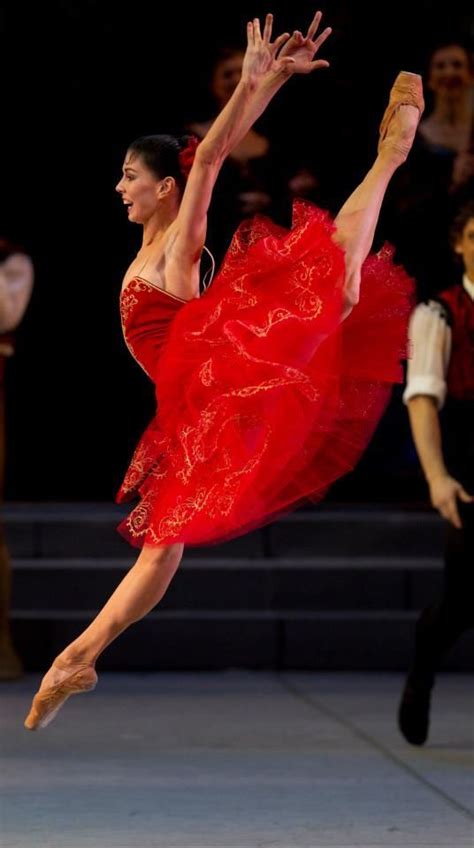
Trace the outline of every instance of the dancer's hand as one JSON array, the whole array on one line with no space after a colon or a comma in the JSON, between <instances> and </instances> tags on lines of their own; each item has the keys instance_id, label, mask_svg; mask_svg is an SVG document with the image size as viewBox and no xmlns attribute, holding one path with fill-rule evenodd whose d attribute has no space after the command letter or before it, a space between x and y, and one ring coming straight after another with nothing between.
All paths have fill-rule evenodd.
<instances>
[{"instance_id":1,"label":"dancer's hand","mask_svg":"<svg viewBox=\"0 0 474 848\"><path fill-rule=\"evenodd\" d=\"M306 37L296 30L290 38L289 33L283 33L272 42L273 14L267 14L262 37L259 18L256 18L247 24L247 48L243 64L242 79L257 83L265 78L282 76L288 77L295 73L302 73L306 74L320 67L326 67L330 64L325 60L313 60L316 53L330 34L332 29L327 28L314 40L321 18L321 12L317 12L308 29Z\"/></svg>"},{"instance_id":2,"label":"dancer's hand","mask_svg":"<svg viewBox=\"0 0 474 848\"><path fill-rule=\"evenodd\" d=\"M247 47L243 62L242 75L242 80L257 83L270 72L277 70L279 64L276 57L281 47L290 37L289 33L283 33L272 42L273 16L270 12L266 15L264 29L262 37L259 18L255 18L247 24ZM288 59L283 65L293 64Z\"/></svg>"},{"instance_id":3,"label":"dancer's hand","mask_svg":"<svg viewBox=\"0 0 474 848\"><path fill-rule=\"evenodd\" d=\"M474 498L468 494L459 482L447 474L443 474L434 478L430 483L430 494L432 504L444 518L448 520L455 528L462 529L462 524L458 508L458 498L461 502L468 503L474 502Z\"/></svg>"},{"instance_id":4,"label":"dancer's hand","mask_svg":"<svg viewBox=\"0 0 474 848\"><path fill-rule=\"evenodd\" d=\"M286 41L279 54L279 60L283 61L291 58L293 61L292 73L298 73L307 74L318 68L329 67L329 62L321 59L314 60L314 57L333 30L329 27L326 28L316 37L323 13L317 11L309 27L305 36L299 31L295 30L290 39Z\"/></svg>"}]
</instances>

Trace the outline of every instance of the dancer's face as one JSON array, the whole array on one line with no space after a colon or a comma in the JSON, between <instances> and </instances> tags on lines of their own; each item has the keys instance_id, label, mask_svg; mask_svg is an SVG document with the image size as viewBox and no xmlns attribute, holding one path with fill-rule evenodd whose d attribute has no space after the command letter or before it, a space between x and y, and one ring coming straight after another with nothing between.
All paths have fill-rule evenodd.
<instances>
[{"instance_id":1,"label":"dancer's face","mask_svg":"<svg viewBox=\"0 0 474 848\"><path fill-rule=\"evenodd\" d=\"M470 218L467 222L458 241L455 246L455 252L462 257L465 270L470 280L474 283L474 218Z\"/></svg>"},{"instance_id":2,"label":"dancer's face","mask_svg":"<svg viewBox=\"0 0 474 848\"><path fill-rule=\"evenodd\" d=\"M227 58L219 61L214 70L211 85L211 90L218 104L221 108L226 104L232 95L242 75L242 70L244 54L238 52Z\"/></svg>"},{"instance_id":3,"label":"dancer's face","mask_svg":"<svg viewBox=\"0 0 474 848\"><path fill-rule=\"evenodd\" d=\"M121 196L122 200L128 211L128 219L133 222L143 224L157 211L159 204L159 199L164 180L159 180L145 165L140 155L129 151L125 158L122 170L122 178L116 186L116 190Z\"/></svg>"},{"instance_id":4,"label":"dancer's face","mask_svg":"<svg viewBox=\"0 0 474 848\"><path fill-rule=\"evenodd\" d=\"M431 58L428 83L431 90L436 95L452 98L458 96L472 85L474 81L470 66L469 58L463 46L453 44L436 50Z\"/></svg>"}]
</instances>

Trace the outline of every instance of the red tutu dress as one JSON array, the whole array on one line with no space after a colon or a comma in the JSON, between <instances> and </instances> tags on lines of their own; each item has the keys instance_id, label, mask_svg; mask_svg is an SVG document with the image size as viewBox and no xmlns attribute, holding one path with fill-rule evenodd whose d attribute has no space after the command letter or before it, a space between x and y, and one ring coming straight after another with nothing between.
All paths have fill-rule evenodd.
<instances>
[{"instance_id":1,"label":"red tutu dress","mask_svg":"<svg viewBox=\"0 0 474 848\"><path fill-rule=\"evenodd\" d=\"M200 298L185 302L137 277L129 282L121 293L121 318L128 348L156 386L157 413L141 439L117 497L120 502L139 496L139 502L118 528L133 545L206 544L223 541L258 527L308 500L318 501L335 480L353 468L369 441L390 396L392 384L402 379L401 359L406 355L407 322L412 306L412 282L401 267L394 265L389 247L368 258L363 267L360 302L341 324L344 254L331 237L335 227L329 215L309 203L295 202L292 228L286 231L261 216L243 223L237 231L220 270L210 288Z\"/></svg>"}]
</instances>

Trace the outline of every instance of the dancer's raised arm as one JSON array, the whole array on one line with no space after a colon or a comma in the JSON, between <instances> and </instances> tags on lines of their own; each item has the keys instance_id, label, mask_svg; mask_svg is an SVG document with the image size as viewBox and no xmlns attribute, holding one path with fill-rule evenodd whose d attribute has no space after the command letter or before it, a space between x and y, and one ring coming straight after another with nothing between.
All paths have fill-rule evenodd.
<instances>
[{"instance_id":1,"label":"dancer's raised arm","mask_svg":"<svg viewBox=\"0 0 474 848\"><path fill-rule=\"evenodd\" d=\"M192 261L199 255L204 241L206 229L206 217L217 176L224 160L262 114L271 100L284 83L295 73L307 74L316 69L328 66L328 61L313 58L332 30L328 27L316 37L321 18L321 12L316 12L305 37L296 30L290 38L289 33L284 33L272 41L273 16L269 13L266 18L263 35L257 18L247 24L247 47L244 59L241 79L229 101L217 118L203 141L199 145L182 200L178 216L178 230L175 248Z\"/></svg>"}]
</instances>

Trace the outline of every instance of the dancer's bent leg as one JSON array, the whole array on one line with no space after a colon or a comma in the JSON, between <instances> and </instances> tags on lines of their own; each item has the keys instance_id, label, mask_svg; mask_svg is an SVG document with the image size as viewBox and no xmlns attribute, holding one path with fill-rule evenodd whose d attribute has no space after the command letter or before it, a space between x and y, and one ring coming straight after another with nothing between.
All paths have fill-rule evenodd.
<instances>
[{"instance_id":1,"label":"dancer's bent leg","mask_svg":"<svg viewBox=\"0 0 474 848\"><path fill-rule=\"evenodd\" d=\"M144 547L135 564L123 579L95 619L80 635L60 653L43 679L24 725L29 729L43 727L50 722L69 695L94 688L97 678L94 668L97 659L104 649L130 625L144 617L163 597L180 563L184 545L178 544L159 548Z\"/></svg>"}]
</instances>

